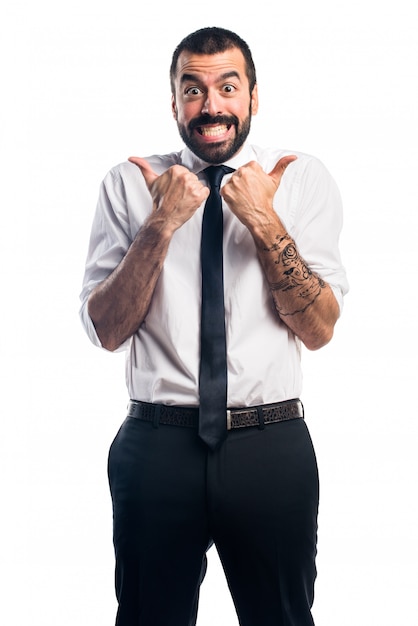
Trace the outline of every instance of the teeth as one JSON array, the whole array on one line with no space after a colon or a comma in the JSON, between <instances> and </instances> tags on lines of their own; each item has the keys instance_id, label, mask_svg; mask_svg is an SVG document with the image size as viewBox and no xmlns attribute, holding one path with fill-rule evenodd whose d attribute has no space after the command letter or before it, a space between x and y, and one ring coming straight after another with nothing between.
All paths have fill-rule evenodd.
<instances>
[{"instance_id":1,"label":"teeth","mask_svg":"<svg viewBox=\"0 0 418 626\"><path fill-rule=\"evenodd\" d=\"M212 127L202 127L201 126L200 131L203 136L212 137L224 134L228 129L228 125L218 125L220 126Z\"/></svg>"}]
</instances>

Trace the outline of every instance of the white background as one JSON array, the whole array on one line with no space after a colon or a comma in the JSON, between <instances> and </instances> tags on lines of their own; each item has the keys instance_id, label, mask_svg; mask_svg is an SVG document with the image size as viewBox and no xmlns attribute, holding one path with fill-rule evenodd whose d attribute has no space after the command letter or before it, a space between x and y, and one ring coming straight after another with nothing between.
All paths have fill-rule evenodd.
<instances>
[{"instance_id":1,"label":"white background","mask_svg":"<svg viewBox=\"0 0 418 626\"><path fill-rule=\"evenodd\" d=\"M253 123L252 142L312 153L324 161L337 181L344 199L345 225L341 245L351 287L333 342L318 353L304 353L305 387L303 397L322 475L315 616L318 626L417 626L416 604L418 554L416 360L417 116L417 28L412 1L332 0L259 1L246 6L239 0L215 4L191 2L159 3L76 0L66 3L39 0L33 3L17 0L3 5L0 23L1 99L1 284L0 561L0 622L9 626L110 626L114 623L113 566L110 501L106 475L107 449L125 413L124 356L108 354L91 346L78 320L78 301L89 234L100 182L109 168L133 154L143 155L180 149L181 145L171 114L168 69L173 49L186 34L202 26L219 25L235 30L250 44L258 70L260 110ZM209 554L209 572L202 590L199 626L234 626L237 622L214 549Z\"/></svg>"}]
</instances>

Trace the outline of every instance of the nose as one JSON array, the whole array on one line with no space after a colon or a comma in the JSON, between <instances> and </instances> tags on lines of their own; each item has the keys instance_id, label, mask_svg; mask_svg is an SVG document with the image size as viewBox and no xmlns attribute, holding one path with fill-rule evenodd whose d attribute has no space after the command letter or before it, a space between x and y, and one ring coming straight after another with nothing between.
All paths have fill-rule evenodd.
<instances>
[{"instance_id":1,"label":"nose","mask_svg":"<svg viewBox=\"0 0 418 626\"><path fill-rule=\"evenodd\" d=\"M222 114L222 108L220 100L218 95L212 92L209 92L203 104L201 112L203 114L208 114L212 116L216 116L217 115Z\"/></svg>"}]
</instances>

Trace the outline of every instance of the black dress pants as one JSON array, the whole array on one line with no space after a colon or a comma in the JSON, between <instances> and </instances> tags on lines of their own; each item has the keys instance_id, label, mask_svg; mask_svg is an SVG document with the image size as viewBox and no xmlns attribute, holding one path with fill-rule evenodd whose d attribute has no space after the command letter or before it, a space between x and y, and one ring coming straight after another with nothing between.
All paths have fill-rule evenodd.
<instances>
[{"instance_id":1,"label":"black dress pants","mask_svg":"<svg viewBox=\"0 0 418 626\"><path fill-rule=\"evenodd\" d=\"M207 547L213 540L219 553L241 626L313 626L311 610L316 572L315 566L319 485L316 461L311 440L304 419L296 419L268 425L262 430L256 427L232 430L219 450L212 452L202 443L194 429L175 426L156 425L127 417L111 446L109 457L109 477L114 511L114 540L116 563L117 626L189 626L195 623L198 596Z\"/></svg>"}]
</instances>

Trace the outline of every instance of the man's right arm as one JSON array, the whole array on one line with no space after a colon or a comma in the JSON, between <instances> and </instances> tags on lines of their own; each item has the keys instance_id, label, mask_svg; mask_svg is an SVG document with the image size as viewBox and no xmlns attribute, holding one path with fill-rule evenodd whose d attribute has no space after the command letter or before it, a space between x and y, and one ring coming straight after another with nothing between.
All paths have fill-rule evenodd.
<instances>
[{"instance_id":1,"label":"man's right arm","mask_svg":"<svg viewBox=\"0 0 418 626\"><path fill-rule=\"evenodd\" d=\"M203 185L193 173L181 166L173 166L159 177L144 159L133 157L129 159L140 168L153 200L153 211L137 234L123 259L110 275L93 289L88 300L88 312L103 347L111 351L116 350L122 343L136 332L144 320L150 305L157 281L160 275L172 236L195 212L209 194L208 188Z\"/></svg>"},{"instance_id":2,"label":"man's right arm","mask_svg":"<svg viewBox=\"0 0 418 626\"><path fill-rule=\"evenodd\" d=\"M163 223L152 214L135 238L123 259L111 274L93 290L88 299L88 313L94 324L98 336L103 347L111 351L116 350L124 341L135 333L146 316L158 278L161 272L171 237Z\"/></svg>"}]
</instances>

